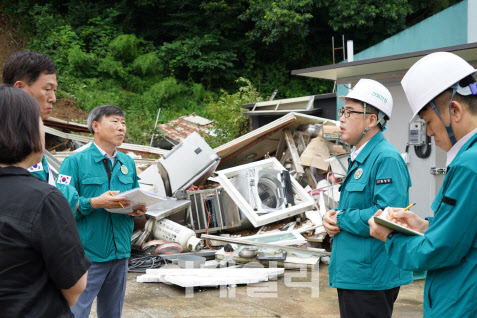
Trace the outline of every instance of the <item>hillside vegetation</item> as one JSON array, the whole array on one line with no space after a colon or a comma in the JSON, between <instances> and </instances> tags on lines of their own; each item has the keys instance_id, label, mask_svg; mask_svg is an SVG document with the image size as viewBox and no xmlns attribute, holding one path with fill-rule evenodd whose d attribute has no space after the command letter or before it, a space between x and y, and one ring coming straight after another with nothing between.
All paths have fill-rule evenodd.
<instances>
[{"instance_id":1,"label":"hillside vegetation","mask_svg":"<svg viewBox=\"0 0 477 318\"><path fill-rule=\"evenodd\" d=\"M267 98L278 88L278 99L331 92L332 82L290 76L290 70L332 63L331 37L335 35L335 44L341 45L341 34L354 41L357 52L457 2L442 0L419 1L415 0L237 0L185 0L181 1L149 0L127 1L20 0L1 4L0 13L8 14L29 40L27 47L47 54L59 65L59 97L69 97L86 112L99 105L114 104L124 109L127 115L129 142L146 144L153 132L157 111L161 108L160 124L192 112L216 121L218 137L208 141L213 147L243 134L247 128L247 118L241 115L241 105Z\"/></svg>"}]
</instances>

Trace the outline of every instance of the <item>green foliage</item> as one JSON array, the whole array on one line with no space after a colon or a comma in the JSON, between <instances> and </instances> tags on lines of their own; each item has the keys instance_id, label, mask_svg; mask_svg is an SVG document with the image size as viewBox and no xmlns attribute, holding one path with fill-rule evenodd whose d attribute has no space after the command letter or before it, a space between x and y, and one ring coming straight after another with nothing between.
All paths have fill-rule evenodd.
<instances>
[{"instance_id":1,"label":"green foliage","mask_svg":"<svg viewBox=\"0 0 477 318\"><path fill-rule=\"evenodd\" d=\"M242 135L247 132L248 124L248 117L242 114L245 110L242 106L243 104L254 103L262 100L258 91L248 79L240 78L235 82L243 84L239 89L239 91L233 94L229 94L225 91L222 91L218 101L211 101L207 107L206 112L209 118L213 119L215 124L215 136L204 136L209 145L214 148L234 139Z\"/></svg>"},{"instance_id":2,"label":"green foliage","mask_svg":"<svg viewBox=\"0 0 477 318\"><path fill-rule=\"evenodd\" d=\"M308 23L313 17L311 10L314 4L312 0L259 0L250 2L250 7L238 17L245 21L250 20L254 22L254 28L248 32L248 36L252 39L261 39L266 45L275 42L287 37L297 36L303 39L308 33Z\"/></svg>"},{"instance_id":3,"label":"green foliage","mask_svg":"<svg viewBox=\"0 0 477 318\"><path fill-rule=\"evenodd\" d=\"M63 0L20 0L3 2L0 13L8 14L23 26L23 30L30 38L28 48L45 53L58 64L59 96L71 98L86 112L101 104L114 104L125 110L128 127L128 141L148 144L157 112L161 108L160 124L194 112L215 121L217 136L208 140L214 147L244 133L247 128L247 117L242 115L242 104L256 102L278 90L277 99L330 92L334 82L291 76L290 70L331 64L331 36L343 34L354 41L357 52L459 1L455 0L266 0L191 0L173 1L163 0L115 1L105 0L85 1Z\"/></svg>"},{"instance_id":4,"label":"green foliage","mask_svg":"<svg viewBox=\"0 0 477 318\"><path fill-rule=\"evenodd\" d=\"M136 74L143 76L148 76L160 74L162 73L164 68L157 53L155 52L151 52L138 56L132 63L130 69Z\"/></svg>"},{"instance_id":5,"label":"green foliage","mask_svg":"<svg viewBox=\"0 0 477 318\"><path fill-rule=\"evenodd\" d=\"M220 41L221 37L216 34L204 34L203 37L194 37L190 39L175 41L171 43L164 43L160 49L160 55L163 62L167 65L166 72L172 76L177 76L185 80L190 79L208 84L210 86L212 80L224 77L221 73L233 67L233 61L237 60L236 54L232 52L221 49Z\"/></svg>"},{"instance_id":6,"label":"green foliage","mask_svg":"<svg viewBox=\"0 0 477 318\"><path fill-rule=\"evenodd\" d=\"M122 34L117 37L110 43L109 47L111 56L112 56L116 59L126 63L133 61L138 55L140 51L139 49L140 41L134 34Z\"/></svg>"},{"instance_id":7,"label":"green foliage","mask_svg":"<svg viewBox=\"0 0 477 318\"><path fill-rule=\"evenodd\" d=\"M98 58L92 53L87 53L82 50L78 45L74 45L68 52L68 58L69 70L73 72L78 76L86 77L90 78L91 77L96 77L98 74L97 68L98 62Z\"/></svg>"},{"instance_id":8,"label":"green foliage","mask_svg":"<svg viewBox=\"0 0 477 318\"><path fill-rule=\"evenodd\" d=\"M363 30L375 27L382 26L389 36L401 30L405 27L406 18L412 11L412 7L407 0L377 0L373 1L361 0L334 0L329 3L330 18L329 23L334 31L342 31L354 28Z\"/></svg>"},{"instance_id":9,"label":"green foliage","mask_svg":"<svg viewBox=\"0 0 477 318\"><path fill-rule=\"evenodd\" d=\"M87 23L78 27L81 39L85 42L85 49L102 57L106 56L108 51L108 47L112 40L119 35L118 27L114 24L116 18L119 14L118 12L112 9L107 9L105 16L99 16L89 19Z\"/></svg>"}]
</instances>

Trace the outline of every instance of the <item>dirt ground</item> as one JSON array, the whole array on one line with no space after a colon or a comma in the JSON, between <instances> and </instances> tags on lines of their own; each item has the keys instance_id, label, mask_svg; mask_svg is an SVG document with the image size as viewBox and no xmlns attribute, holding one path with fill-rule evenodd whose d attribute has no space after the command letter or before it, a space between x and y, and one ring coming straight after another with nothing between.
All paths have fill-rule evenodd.
<instances>
[{"instance_id":1,"label":"dirt ground","mask_svg":"<svg viewBox=\"0 0 477 318\"><path fill-rule=\"evenodd\" d=\"M160 283L136 283L136 277L141 274L129 273L125 300L122 318L157 317L188 317L200 318L211 317L294 317L305 318L309 317L338 318L339 312L336 289L328 287L328 265L321 265L319 270L314 275L310 272L288 271L276 280L251 286L241 285L235 287L187 289ZM423 296L424 280L418 280L411 284L401 287L400 293L394 307L393 318L412 318L423 317ZM93 307L90 317L97 317Z\"/></svg>"},{"instance_id":2,"label":"dirt ground","mask_svg":"<svg viewBox=\"0 0 477 318\"><path fill-rule=\"evenodd\" d=\"M25 48L27 43L26 39L12 24L8 16L1 14L0 17L0 66L2 71L0 74L0 78L2 80L3 66L10 55L17 51Z\"/></svg>"},{"instance_id":3,"label":"dirt ground","mask_svg":"<svg viewBox=\"0 0 477 318\"><path fill-rule=\"evenodd\" d=\"M51 117L53 117L64 120L69 121L79 122L85 125L88 114L83 110L78 108L76 104L73 100L66 98L61 98L63 99L58 99L56 103L54 104L52 114L51 112Z\"/></svg>"},{"instance_id":4,"label":"dirt ground","mask_svg":"<svg viewBox=\"0 0 477 318\"><path fill-rule=\"evenodd\" d=\"M3 77L3 67L9 56L15 52L26 48L27 40L18 30L17 26L5 15L0 15L0 81ZM75 121L85 123L88 114L78 108L73 100L66 98L61 99L58 99L54 106L51 116L57 118L69 121ZM57 75L61 77L61 74Z\"/></svg>"}]
</instances>

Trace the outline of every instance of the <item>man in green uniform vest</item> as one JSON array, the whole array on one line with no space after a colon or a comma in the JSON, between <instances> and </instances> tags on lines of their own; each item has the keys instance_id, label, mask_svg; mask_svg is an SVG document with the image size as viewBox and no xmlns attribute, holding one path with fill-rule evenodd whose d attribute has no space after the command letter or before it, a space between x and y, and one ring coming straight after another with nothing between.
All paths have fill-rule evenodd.
<instances>
[{"instance_id":1,"label":"man in green uniform vest","mask_svg":"<svg viewBox=\"0 0 477 318\"><path fill-rule=\"evenodd\" d=\"M86 288L79 298L72 311L76 318L88 318L94 299L97 299L97 316L120 318L122 310L126 287L128 267L128 261L131 251L131 237L134 225L133 216L141 216L147 211L144 206L132 207L133 211L128 214L111 213L105 209L115 209L129 206L130 202L117 194L139 187L135 163L131 157L117 150L124 140L127 131L124 112L119 108L113 105L103 105L95 108L88 114L88 128L93 135L95 141L88 148L65 159L60 169L57 180L57 187L67 199L74 214L83 246L86 253L93 263L88 272L88 280Z\"/></svg>"},{"instance_id":2,"label":"man in green uniform vest","mask_svg":"<svg viewBox=\"0 0 477 318\"><path fill-rule=\"evenodd\" d=\"M434 217L423 220L414 213L395 208L393 214L398 223L425 234L422 236L409 236L398 234L387 228L376 224L371 217L369 221L371 235L385 242L385 246L390 260L400 268L413 271L427 270L427 275L424 293L424 317L477 317L477 84L473 76L477 70L457 55L446 52L435 52L424 57L413 65L405 75L401 83L413 113L413 119L419 116L426 122L428 136L434 137L435 144L447 152L447 172L441 188L431 207L434 212Z\"/></svg>"},{"instance_id":3,"label":"man in green uniform vest","mask_svg":"<svg viewBox=\"0 0 477 318\"><path fill-rule=\"evenodd\" d=\"M391 117L393 102L390 92L379 82L368 79L361 79L346 96L339 97L346 102L344 106L339 112L342 140L354 146L349 159L349 169L340 190L340 200L337 210L328 211L323 218L323 224L328 234L334 235L329 270L329 286L337 288L341 317L390 318L401 285L412 283L412 273L401 270L388 259L383 242L371 237L369 230L368 219L380 209L390 206L407 206L409 201L409 189L411 183L407 167L400 154L384 137L381 131L385 128L386 123Z\"/></svg>"}]
</instances>

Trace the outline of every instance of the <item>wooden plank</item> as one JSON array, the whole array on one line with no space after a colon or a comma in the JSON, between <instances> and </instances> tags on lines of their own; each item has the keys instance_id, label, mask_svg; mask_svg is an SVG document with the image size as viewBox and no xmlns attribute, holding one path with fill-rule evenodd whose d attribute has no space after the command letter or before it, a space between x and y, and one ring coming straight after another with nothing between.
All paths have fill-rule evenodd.
<instances>
[{"instance_id":1,"label":"wooden plank","mask_svg":"<svg viewBox=\"0 0 477 318\"><path fill-rule=\"evenodd\" d=\"M300 161L297 149L291 133L289 130L285 130L284 132L287 145L291 155L294 168L297 174L304 174L304 170L300 163Z\"/></svg>"},{"instance_id":2,"label":"wooden plank","mask_svg":"<svg viewBox=\"0 0 477 318\"><path fill-rule=\"evenodd\" d=\"M281 158L280 162L283 166L285 163L286 162L287 162L290 156L290 152L288 148L285 152L284 156Z\"/></svg>"},{"instance_id":3,"label":"wooden plank","mask_svg":"<svg viewBox=\"0 0 477 318\"><path fill-rule=\"evenodd\" d=\"M302 152L306 149L306 145L305 141L303 137L303 133L298 131L295 131L294 134L294 138L297 144L298 155L299 154L300 156Z\"/></svg>"},{"instance_id":4,"label":"wooden plank","mask_svg":"<svg viewBox=\"0 0 477 318\"><path fill-rule=\"evenodd\" d=\"M309 166L304 168L307 181L308 185L309 185L314 189L316 189L317 185L317 182Z\"/></svg>"}]
</instances>

